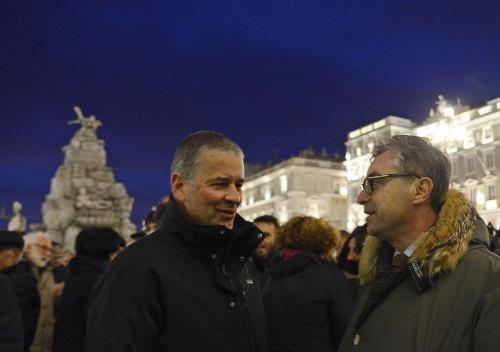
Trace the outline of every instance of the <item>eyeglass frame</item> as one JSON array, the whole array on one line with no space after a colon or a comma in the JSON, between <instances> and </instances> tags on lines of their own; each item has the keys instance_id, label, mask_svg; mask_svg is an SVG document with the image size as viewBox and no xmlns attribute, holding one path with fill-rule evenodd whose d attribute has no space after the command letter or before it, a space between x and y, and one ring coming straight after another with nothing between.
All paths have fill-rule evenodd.
<instances>
[{"instance_id":1,"label":"eyeglass frame","mask_svg":"<svg viewBox=\"0 0 500 352\"><path fill-rule=\"evenodd\" d=\"M392 177L400 177L413 176L419 178L421 177L418 174L414 173L391 173L393 174L388 174L373 176L367 176L360 185L362 189L365 193L369 195L370 194L374 191L374 186L372 180L375 180L383 178Z\"/></svg>"},{"instance_id":2,"label":"eyeglass frame","mask_svg":"<svg viewBox=\"0 0 500 352\"><path fill-rule=\"evenodd\" d=\"M52 247L47 246L38 244L36 243L34 243L33 246L34 246L41 250L45 252L50 252L52 251Z\"/></svg>"}]
</instances>

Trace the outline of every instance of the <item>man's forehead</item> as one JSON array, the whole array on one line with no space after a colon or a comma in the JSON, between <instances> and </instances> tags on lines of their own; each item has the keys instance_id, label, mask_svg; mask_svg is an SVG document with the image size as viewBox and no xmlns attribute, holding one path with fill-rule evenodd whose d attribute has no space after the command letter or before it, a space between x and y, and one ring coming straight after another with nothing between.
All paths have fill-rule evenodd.
<instances>
[{"instance_id":1,"label":"man's forehead","mask_svg":"<svg viewBox=\"0 0 500 352\"><path fill-rule=\"evenodd\" d=\"M198 156L195 167L195 176L207 176L211 179L220 178L234 178L235 175L227 173L220 169L221 166L227 165L234 166L230 168L232 172L238 170L237 166L241 165L242 171L242 175L238 175L238 178L244 178L244 168L243 157L237 153L217 150L203 150Z\"/></svg>"},{"instance_id":2,"label":"man's forehead","mask_svg":"<svg viewBox=\"0 0 500 352\"><path fill-rule=\"evenodd\" d=\"M277 230L274 224L265 222L256 222L255 224L261 231L270 232L274 233Z\"/></svg>"},{"instance_id":3,"label":"man's forehead","mask_svg":"<svg viewBox=\"0 0 500 352\"><path fill-rule=\"evenodd\" d=\"M37 236L36 243L38 244L47 245L51 247L51 241L47 238L43 236L39 236L38 238Z\"/></svg>"},{"instance_id":4,"label":"man's forehead","mask_svg":"<svg viewBox=\"0 0 500 352\"><path fill-rule=\"evenodd\" d=\"M395 171L396 165L395 163L397 154L394 150L388 150L375 157L369 167L367 172L367 176L381 175L386 173Z\"/></svg>"}]
</instances>

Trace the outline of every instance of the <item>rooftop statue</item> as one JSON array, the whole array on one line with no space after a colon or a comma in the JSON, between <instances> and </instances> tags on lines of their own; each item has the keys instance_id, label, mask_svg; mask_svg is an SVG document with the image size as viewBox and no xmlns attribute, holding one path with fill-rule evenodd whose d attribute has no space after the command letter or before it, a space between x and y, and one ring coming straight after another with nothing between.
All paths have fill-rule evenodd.
<instances>
[{"instance_id":1,"label":"rooftop statue","mask_svg":"<svg viewBox=\"0 0 500 352\"><path fill-rule=\"evenodd\" d=\"M442 115L444 115L444 111L448 104L447 100L445 99L443 95L438 95L438 101L435 102L437 106L437 111Z\"/></svg>"},{"instance_id":2,"label":"rooftop statue","mask_svg":"<svg viewBox=\"0 0 500 352\"><path fill-rule=\"evenodd\" d=\"M17 201L14 201L12 207L13 215L8 224L8 231L12 231L23 232L26 230L27 218L21 214L21 211L23 207L21 203Z\"/></svg>"},{"instance_id":3,"label":"rooftop statue","mask_svg":"<svg viewBox=\"0 0 500 352\"><path fill-rule=\"evenodd\" d=\"M72 120L68 122L68 125L73 124L80 124L83 126L82 127L91 129L96 130L101 126L102 126L102 122L96 119L97 118L93 115L86 117L84 116L81 110L78 106L74 106L74 110L77 115L77 119L76 120Z\"/></svg>"}]
</instances>

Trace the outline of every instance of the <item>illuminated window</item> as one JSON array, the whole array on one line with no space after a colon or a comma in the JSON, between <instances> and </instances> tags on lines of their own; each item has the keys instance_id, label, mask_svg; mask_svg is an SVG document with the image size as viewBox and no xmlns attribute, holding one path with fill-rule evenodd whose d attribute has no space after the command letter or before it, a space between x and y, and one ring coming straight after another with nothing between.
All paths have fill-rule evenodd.
<instances>
[{"instance_id":1,"label":"illuminated window","mask_svg":"<svg viewBox=\"0 0 500 352\"><path fill-rule=\"evenodd\" d=\"M279 219L281 223L284 223L288 221L288 212L287 205L282 205L280 210Z\"/></svg>"},{"instance_id":2,"label":"illuminated window","mask_svg":"<svg viewBox=\"0 0 500 352\"><path fill-rule=\"evenodd\" d=\"M453 159L452 164L452 174L453 176L457 176L458 174L458 161L455 157L455 159Z\"/></svg>"},{"instance_id":3,"label":"illuminated window","mask_svg":"<svg viewBox=\"0 0 500 352\"><path fill-rule=\"evenodd\" d=\"M475 161L473 156L468 156L466 159L466 172L469 173L474 173L475 169Z\"/></svg>"},{"instance_id":4,"label":"illuminated window","mask_svg":"<svg viewBox=\"0 0 500 352\"><path fill-rule=\"evenodd\" d=\"M271 199L272 195L272 193L270 189L266 189L264 192L264 199L267 200Z\"/></svg>"},{"instance_id":5,"label":"illuminated window","mask_svg":"<svg viewBox=\"0 0 500 352\"><path fill-rule=\"evenodd\" d=\"M495 185L488 185L487 188L487 200L492 200L496 199Z\"/></svg>"},{"instance_id":6,"label":"illuminated window","mask_svg":"<svg viewBox=\"0 0 500 352\"><path fill-rule=\"evenodd\" d=\"M485 165L487 169L493 169L494 167L494 162L493 153L489 153L485 155Z\"/></svg>"},{"instance_id":7,"label":"illuminated window","mask_svg":"<svg viewBox=\"0 0 500 352\"><path fill-rule=\"evenodd\" d=\"M280 189L282 193L283 193L287 192L288 186L288 182L287 175L281 175L280 178Z\"/></svg>"},{"instance_id":8,"label":"illuminated window","mask_svg":"<svg viewBox=\"0 0 500 352\"><path fill-rule=\"evenodd\" d=\"M333 193L335 194L339 194L340 192L340 185L336 182L334 182L333 185Z\"/></svg>"},{"instance_id":9,"label":"illuminated window","mask_svg":"<svg viewBox=\"0 0 500 352\"><path fill-rule=\"evenodd\" d=\"M472 133L468 132L466 136L464 142L464 149L468 149L474 147L475 145L474 137L473 137Z\"/></svg>"},{"instance_id":10,"label":"illuminated window","mask_svg":"<svg viewBox=\"0 0 500 352\"><path fill-rule=\"evenodd\" d=\"M373 151L374 144L373 141L369 141L367 144L368 149L370 153Z\"/></svg>"},{"instance_id":11,"label":"illuminated window","mask_svg":"<svg viewBox=\"0 0 500 352\"><path fill-rule=\"evenodd\" d=\"M483 130L483 135L482 142L483 144L492 142L493 140L492 130L491 127L485 127Z\"/></svg>"},{"instance_id":12,"label":"illuminated window","mask_svg":"<svg viewBox=\"0 0 500 352\"><path fill-rule=\"evenodd\" d=\"M473 206L476 206L476 189L474 188L470 188L468 192L469 199Z\"/></svg>"}]
</instances>

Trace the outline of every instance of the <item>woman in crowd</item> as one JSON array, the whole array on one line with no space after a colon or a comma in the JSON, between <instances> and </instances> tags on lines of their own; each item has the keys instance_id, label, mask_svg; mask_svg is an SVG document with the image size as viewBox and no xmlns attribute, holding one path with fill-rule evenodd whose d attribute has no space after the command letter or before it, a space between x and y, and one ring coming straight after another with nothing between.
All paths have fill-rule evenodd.
<instances>
[{"instance_id":1,"label":"woman in crowd","mask_svg":"<svg viewBox=\"0 0 500 352\"><path fill-rule=\"evenodd\" d=\"M270 278L263 286L263 298L267 321L268 351L336 351L350 318L353 303L350 291L343 276L332 259L332 255L339 236L337 231L325 221L307 216L296 216L290 220L280 229L277 239L277 247L282 253L280 259L270 268Z\"/></svg>"},{"instance_id":2,"label":"woman in crowd","mask_svg":"<svg viewBox=\"0 0 500 352\"><path fill-rule=\"evenodd\" d=\"M338 257L338 267L347 279L353 295L355 298L359 284L359 280L358 271L361 254L367 234L367 225L366 225L356 227L346 240L342 249Z\"/></svg>"}]
</instances>

